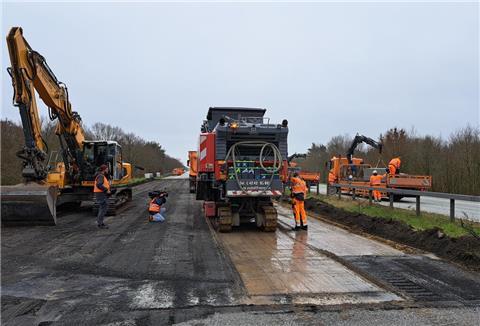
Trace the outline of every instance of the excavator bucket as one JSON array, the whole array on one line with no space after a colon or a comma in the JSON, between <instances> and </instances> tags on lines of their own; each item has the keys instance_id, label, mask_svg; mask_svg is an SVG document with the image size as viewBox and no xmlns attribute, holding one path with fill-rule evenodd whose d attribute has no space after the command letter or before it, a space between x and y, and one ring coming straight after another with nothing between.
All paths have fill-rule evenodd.
<instances>
[{"instance_id":1,"label":"excavator bucket","mask_svg":"<svg viewBox=\"0 0 480 326\"><path fill-rule=\"evenodd\" d=\"M13 186L4 186L0 187L1 197L1 217L2 225L14 226L21 225L31 226L36 225L56 225L56 217L57 187L49 185L37 185L39 184L30 185L21 184Z\"/></svg>"}]
</instances>

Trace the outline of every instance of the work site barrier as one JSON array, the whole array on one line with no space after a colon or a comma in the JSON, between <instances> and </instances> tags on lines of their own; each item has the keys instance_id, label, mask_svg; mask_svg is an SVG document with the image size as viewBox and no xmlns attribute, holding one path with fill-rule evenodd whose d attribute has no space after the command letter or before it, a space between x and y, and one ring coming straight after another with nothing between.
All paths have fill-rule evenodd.
<instances>
[{"instance_id":1,"label":"work site barrier","mask_svg":"<svg viewBox=\"0 0 480 326\"><path fill-rule=\"evenodd\" d=\"M371 205L373 198L373 191L376 190L388 194L390 204L390 208L394 208L393 204L394 202L394 195L398 195L412 197L416 197L416 215L420 216L420 197L429 197L446 199L450 199L450 220L454 222L455 216L455 200L469 201L474 202L480 202L480 196L467 195L436 192L422 191L403 189L399 189L380 187L375 187L346 184L334 184L330 185L327 185L327 196L332 194L328 188L332 188L336 189L336 194L340 200L343 192L340 190L346 188L351 190L352 199L356 200L356 189L368 190L368 200Z\"/></svg>"}]
</instances>

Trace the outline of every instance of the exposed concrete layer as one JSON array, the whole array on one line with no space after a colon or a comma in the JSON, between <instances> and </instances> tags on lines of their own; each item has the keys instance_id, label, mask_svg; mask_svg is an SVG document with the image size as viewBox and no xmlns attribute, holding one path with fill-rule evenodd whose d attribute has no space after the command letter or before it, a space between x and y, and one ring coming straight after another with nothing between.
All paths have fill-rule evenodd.
<instances>
[{"instance_id":1,"label":"exposed concrete layer","mask_svg":"<svg viewBox=\"0 0 480 326\"><path fill-rule=\"evenodd\" d=\"M374 240L370 239L351 233L346 230L339 228L327 223L312 218L308 218L309 227L308 236L304 236L306 243L320 249L325 250L339 256L365 255L392 256L402 256L404 253L387 245ZM294 226L294 221L291 210L276 204L280 222L287 226Z\"/></svg>"},{"instance_id":2,"label":"exposed concrete layer","mask_svg":"<svg viewBox=\"0 0 480 326\"><path fill-rule=\"evenodd\" d=\"M238 228L235 232L218 236L222 242L241 276L248 294L252 297L246 302L257 302L265 303L271 301L283 302L286 295L295 297L291 302L310 304L328 304L372 302L378 302L402 299L397 296L387 292L366 280L344 266L328 257L308 247L305 242L309 236L306 232L297 232L294 240L281 231L274 233L265 233L256 229Z\"/></svg>"}]
</instances>

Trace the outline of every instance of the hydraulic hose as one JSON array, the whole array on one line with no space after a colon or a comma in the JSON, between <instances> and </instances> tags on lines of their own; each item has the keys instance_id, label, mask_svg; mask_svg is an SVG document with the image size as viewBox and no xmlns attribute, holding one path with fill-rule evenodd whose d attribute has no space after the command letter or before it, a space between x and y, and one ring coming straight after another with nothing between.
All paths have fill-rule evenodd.
<instances>
[{"instance_id":1,"label":"hydraulic hose","mask_svg":"<svg viewBox=\"0 0 480 326\"><path fill-rule=\"evenodd\" d=\"M240 181L237 170L237 165L236 150L238 146L249 147L253 147L260 148L259 158L260 166L267 174L271 174L270 182L266 190L270 188L274 178L275 173L279 172L282 167L283 159L280 151L276 145L272 143L261 141L242 141L236 143L231 146L227 153L225 160L227 162L231 158L233 163L233 167L234 173L235 178L239 187L242 191L246 191ZM267 167L264 165L265 155L265 149L271 149L273 156L273 162L272 166Z\"/></svg>"}]
</instances>

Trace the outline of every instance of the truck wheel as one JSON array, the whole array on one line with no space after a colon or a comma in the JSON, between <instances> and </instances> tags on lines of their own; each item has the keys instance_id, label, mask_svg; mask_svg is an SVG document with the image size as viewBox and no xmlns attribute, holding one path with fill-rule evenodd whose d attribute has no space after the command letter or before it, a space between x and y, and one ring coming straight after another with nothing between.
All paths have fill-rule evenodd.
<instances>
[{"instance_id":1,"label":"truck wheel","mask_svg":"<svg viewBox=\"0 0 480 326\"><path fill-rule=\"evenodd\" d=\"M277 213L276 209L272 206L264 206L262 207L263 213L263 224L262 229L266 232L275 232L277 227Z\"/></svg>"},{"instance_id":2,"label":"truck wheel","mask_svg":"<svg viewBox=\"0 0 480 326\"><path fill-rule=\"evenodd\" d=\"M224 233L229 232L231 232L232 226L232 217L231 208L229 207L219 207L218 209L218 213L216 219L216 229L220 232Z\"/></svg>"}]
</instances>

